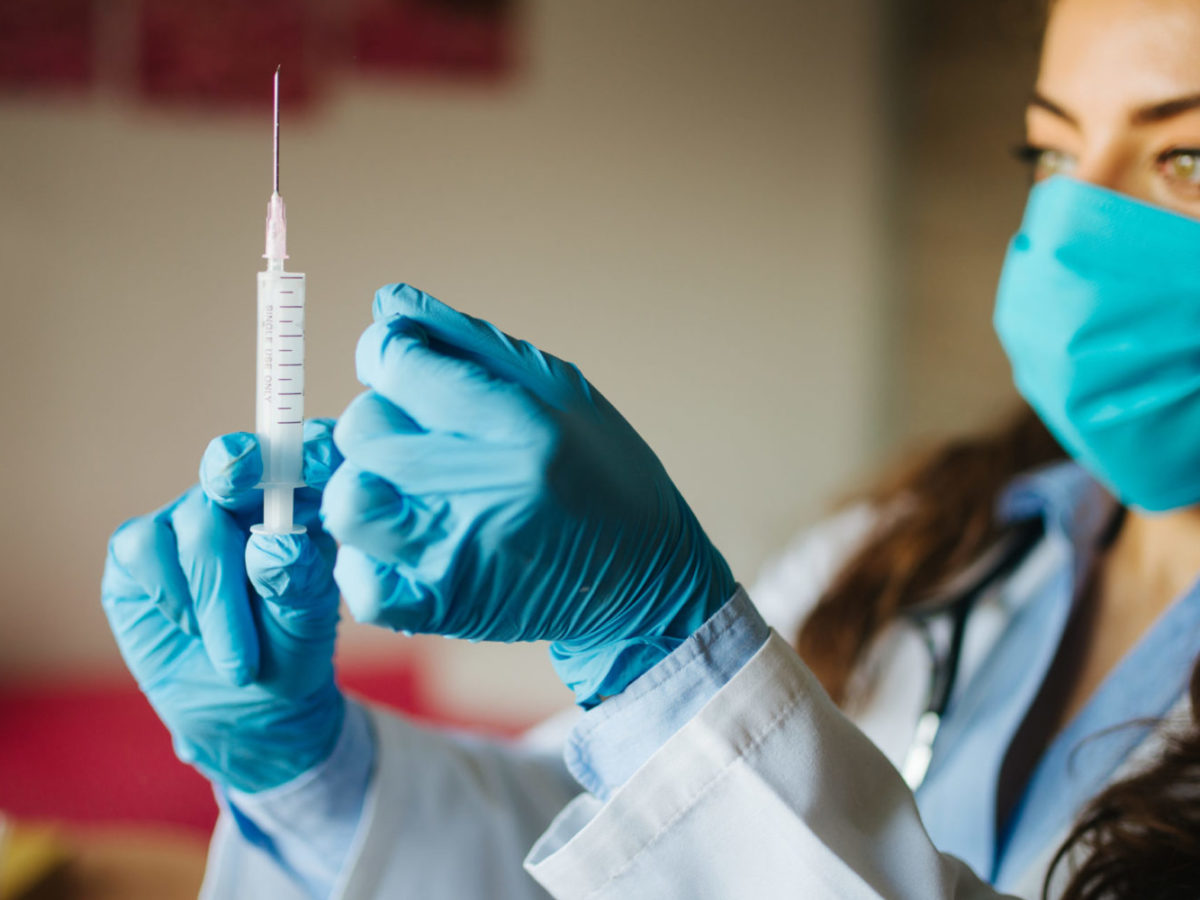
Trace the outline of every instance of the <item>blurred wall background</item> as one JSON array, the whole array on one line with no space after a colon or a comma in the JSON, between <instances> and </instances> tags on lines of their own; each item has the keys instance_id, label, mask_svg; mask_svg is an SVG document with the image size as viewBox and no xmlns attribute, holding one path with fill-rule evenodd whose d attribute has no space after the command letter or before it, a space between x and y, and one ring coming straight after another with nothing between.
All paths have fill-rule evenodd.
<instances>
[{"instance_id":1,"label":"blurred wall background","mask_svg":"<svg viewBox=\"0 0 1200 900\"><path fill-rule=\"evenodd\" d=\"M1023 111L1035 78L1044 0L996 0L984 5L942 0L909 0L894 32L902 80L895 109L896 143L899 148L896 275L899 287L892 335L899 350L894 360L894 387L886 413L888 438L898 446L924 445L950 434L988 426L1017 403L1006 359L992 329L991 316L996 283L1008 241L1019 222L1029 182L1029 172L1014 160L1012 149L1023 140Z\"/></svg>"},{"instance_id":2,"label":"blurred wall background","mask_svg":"<svg viewBox=\"0 0 1200 900\"><path fill-rule=\"evenodd\" d=\"M944 1L850 0L826 5L786 0L583 4L530 0L518 6L518 61L507 76L487 83L333 77L321 102L300 116L284 108L282 189L289 206L292 264L309 274L308 414L335 415L356 392L351 355L377 285L403 279L580 365L654 446L741 579L901 444L988 420L1012 395L989 325L992 285L1025 188L1004 150L1016 140L1033 58L1026 20L1000 3L994 17ZM269 106L238 114L141 103L104 82L88 93L0 95L0 273L3 277L0 410L4 426L0 535L0 676L11 679L116 671L120 664L97 601L106 538L118 523L167 501L188 485L210 436L252 426L254 288L269 181ZM539 647L496 647L397 637L348 624L341 650L348 661L420 653L450 705L530 717L568 702ZM263 50L264 102L274 60Z\"/></svg>"}]
</instances>

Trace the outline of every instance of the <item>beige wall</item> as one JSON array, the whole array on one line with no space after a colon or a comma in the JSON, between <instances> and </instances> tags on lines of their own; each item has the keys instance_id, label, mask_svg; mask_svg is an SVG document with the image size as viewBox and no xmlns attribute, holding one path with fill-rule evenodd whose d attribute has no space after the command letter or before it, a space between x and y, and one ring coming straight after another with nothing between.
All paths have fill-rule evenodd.
<instances>
[{"instance_id":1,"label":"beige wall","mask_svg":"<svg viewBox=\"0 0 1200 900\"><path fill-rule=\"evenodd\" d=\"M1038 4L1027 0L998 0L983 7L954 0L920 0L921 16L907 22L905 49L908 84L903 100L904 156L899 222L904 239L902 264L904 307L898 318L897 390L887 425L898 439L924 441L985 426L1018 404L1007 361L992 329L991 317L996 285L1008 240L1018 226L1028 185L1028 172L1014 160L1011 149L1023 140L1023 109L1036 75Z\"/></svg>"},{"instance_id":2,"label":"beige wall","mask_svg":"<svg viewBox=\"0 0 1200 900\"><path fill-rule=\"evenodd\" d=\"M528 63L511 85L482 88L343 82L323 108L305 120L284 117L282 185L289 205L292 263L309 274L309 414L335 415L356 392L351 355L377 285L404 279L578 363L650 440L742 578L880 451L884 276L886 141L877 0L575 3L543 0L526 4ZM269 158L267 119L146 110L103 92L90 100L0 100L0 252L5 321L0 334L3 516L0 523L0 665L7 673L102 668L119 664L96 599L107 534L122 520L168 500L193 480L200 452L213 434L252 426L254 272L259 269ZM492 707L545 708L563 701L540 648L488 648L427 641L446 690ZM345 644L357 654L409 652L410 641L351 627Z\"/></svg>"}]
</instances>

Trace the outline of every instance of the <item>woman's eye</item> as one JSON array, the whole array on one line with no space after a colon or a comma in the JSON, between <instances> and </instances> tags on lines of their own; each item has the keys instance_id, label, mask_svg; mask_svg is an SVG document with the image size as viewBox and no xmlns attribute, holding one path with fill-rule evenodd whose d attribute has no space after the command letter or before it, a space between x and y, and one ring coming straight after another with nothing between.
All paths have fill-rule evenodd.
<instances>
[{"instance_id":1,"label":"woman's eye","mask_svg":"<svg viewBox=\"0 0 1200 900\"><path fill-rule=\"evenodd\" d=\"M1200 149L1183 149L1171 151L1160 159L1160 170L1167 179L1187 188L1200 190Z\"/></svg>"},{"instance_id":2,"label":"woman's eye","mask_svg":"<svg viewBox=\"0 0 1200 900\"><path fill-rule=\"evenodd\" d=\"M1054 175L1069 174L1074 170L1076 163L1075 159L1071 155L1059 150L1026 144L1016 148L1015 153L1018 159L1029 167L1034 181L1041 181ZM1200 162L1200 154L1197 161Z\"/></svg>"}]
</instances>

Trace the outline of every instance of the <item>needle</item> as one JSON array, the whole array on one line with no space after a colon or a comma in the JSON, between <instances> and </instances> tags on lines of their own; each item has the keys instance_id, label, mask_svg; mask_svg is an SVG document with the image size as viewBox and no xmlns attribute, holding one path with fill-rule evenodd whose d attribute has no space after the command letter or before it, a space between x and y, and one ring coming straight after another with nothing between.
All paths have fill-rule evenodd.
<instances>
[{"instance_id":1,"label":"needle","mask_svg":"<svg viewBox=\"0 0 1200 900\"><path fill-rule=\"evenodd\" d=\"M263 256L273 265L281 270L283 261L287 258L286 247L286 214L283 200L279 192L279 84L280 66L277 66L274 77L274 107L273 176L274 190L269 200L266 227L266 251Z\"/></svg>"},{"instance_id":2,"label":"needle","mask_svg":"<svg viewBox=\"0 0 1200 900\"><path fill-rule=\"evenodd\" d=\"M279 194L279 74L281 65L278 65L274 76L274 132L273 155L274 183L274 193Z\"/></svg>"}]
</instances>

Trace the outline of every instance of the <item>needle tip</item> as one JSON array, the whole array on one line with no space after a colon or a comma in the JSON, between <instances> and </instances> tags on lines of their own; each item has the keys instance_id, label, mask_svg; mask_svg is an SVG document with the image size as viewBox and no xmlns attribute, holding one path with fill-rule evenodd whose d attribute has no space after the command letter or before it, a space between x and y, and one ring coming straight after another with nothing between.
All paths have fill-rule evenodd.
<instances>
[{"instance_id":1,"label":"needle tip","mask_svg":"<svg viewBox=\"0 0 1200 900\"><path fill-rule=\"evenodd\" d=\"M274 74L278 75L280 71L281 67L281 64L277 64L276 73Z\"/></svg>"},{"instance_id":2,"label":"needle tip","mask_svg":"<svg viewBox=\"0 0 1200 900\"><path fill-rule=\"evenodd\" d=\"M274 97L273 112L274 116L273 165L273 188L276 195L279 191L279 77L281 65L277 65L274 77Z\"/></svg>"}]
</instances>

